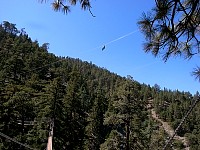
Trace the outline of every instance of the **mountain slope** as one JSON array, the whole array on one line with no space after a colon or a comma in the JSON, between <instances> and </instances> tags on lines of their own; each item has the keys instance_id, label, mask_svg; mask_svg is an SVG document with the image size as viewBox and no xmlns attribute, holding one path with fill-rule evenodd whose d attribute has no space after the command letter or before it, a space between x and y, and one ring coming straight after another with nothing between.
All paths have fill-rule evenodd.
<instances>
[{"instance_id":1,"label":"mountain slope","mask_svg":"<svg viewBox=\"0 0 200 150\"><path fill-rule=\"evenodd\" d=\"M54 124L53 131L53 145L54 149L90 149L92 150L99 149L161 149L164 145L167 137L163 131L157 128L157 123L150 118L147 107L148 99L154 99L153 104L156 112L163 119L167 119L175 126L183 115L182 111L188 108L194 96L186 92L160 90L157 86L151 87L145 84L141 84L133 79L131 76L126 77L121 77L114 73L88 62L84 62L79 59L64 57L56 57L54 54L48 53L48 44L46 43L40 46L37 41L32 41L30 37L22 30L18 30L13 23L4 22L0 26L0 132L18 141L36 149L45 149L52 124ZM189 123L185 124L179 134L189 134L189 144L195 149L198 145L199 140L195 136L199 134L199 118L197 114L199 111L199 107L193 112L196 116L193 119L189 118ZM0 136L0 149L23 149L20 145ZM196 143L191 143L194 138ZM166 101L168 105L164 105ZM192 124L192 128L188 128Z\"/></svg>"}]
</instances>

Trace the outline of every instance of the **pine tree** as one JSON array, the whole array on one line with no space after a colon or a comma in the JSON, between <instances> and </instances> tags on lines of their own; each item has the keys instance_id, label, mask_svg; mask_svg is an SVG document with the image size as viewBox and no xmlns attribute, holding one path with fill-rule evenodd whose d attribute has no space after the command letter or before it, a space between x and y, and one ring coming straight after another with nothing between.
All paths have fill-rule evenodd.
<instances>
[{"instance_id":1,"label":"pine tree","mask_svg":"<svg viewBox=\"0 0 200 150\"><path fill-rule=\"evenodd\" d=\"M64 116L66 117L65 119L66 123L65 121L66 126L63 128L65 131L66 136L62 138L65 139L65 148L68 149L82 149L85 137L84 133L86 124L86 116L87 114L85 110L86 107L83 105L85 99L82 99L82 93L84 88L82 88L82 85L84 85L84 82L81 75L75 70L71 72L69 81L67 82L66 93L64 97L64 105L65 111Z\"/></svg>"},{"instance_id":2,"label":"pine tree","mask_svg":"<svg viewBox=\"0 0 200 150\"><path fill-rule=\"evenodd\" d=\"M55 78L44 88L42 93L40 93L41 95L36 99L37 107L37 114L36 123L33 130L31 134L35 134L39 137L35 139L34 140L34 136L32 140L31 137L30 139L39 145L41 146L37 148L45 148L46 146L47 140L46 142L50 128L49 126L52 121L54 124L54 132L53 134L54 146L57 150L62 148L62 135L62 131L64 120L64 102L65 87L62 82L62 78L56 77L58 78Z\"/></svg>"},{"instance_id":3,"label":"pine tree","mask_svg":"<svg viewBox=\"0 0 200 150\"><path fill-rule=\"evenodd\" d=\"M125 142L124 135L123 135L119 132L116 130L112 130L109 135L105 142L102 144L101 143L100 150L118 150L125 149L125 144L126 144Z\"/></svg>"},{"instance_id":4,"label":"pine tree","mask_svg":"<svg viewBox=\"0 0 200 150\"><path fill-rule=\"evenodd\" d=\"M172 56L182 56L187 59L189 59L198 54L199 54L200 46L199 38L200 30L200 19L199 15L200 1L198 0L155 0L156 4L154 8L149 12L143 15L138 23L140 27L140 29L143 33L145 37L146 41L144 44L144 48L145 52L152 52L153 55L157 56L162 54L163 60L166 61ZM200 67L198 67L194 70L194 74L199 81L200 77Z\"/></svg>"},{"instance_id":5,"label":"pine tree","mask_svg":"<svg viewBox=\"0 0 200 150\"><path fill-rule=\"evenodd\" d=\"M79 1L80 2L81 8L85 10L88 9L89 9L89 10L91 13L90 9L91 7L90 0L80 0L82 1L75 0L71 0L67 3L66 1L62 0L57 0L59 1L53 0L52 6L53 6L54 11L61 11L65 14L68 14L70 11L70 6L76 5ZM45 1L46 3L46 0L40 0L41 2Z\"/></svg>"},{"instance_id":6,"label":"pine tree","mask_svg":"<svg viewBox=\"0 0 200 150\"><path fill-rule=\"evenodd\" d=\"M100 148L100 144L104 141L105 131L105 127L103 124L104 115L106 108L106 99L104 95L106 95L101 91L103 90L98 90L98 91L95 98L93 108L92 106L91 112L87 115L89 115L87 121L88 121L88 125L86 127L86 134L85 149L88 150L97 150Z\"/></svg>"},{"instance_id":7,"label":"pine tree","mask_svg":"<svg viewBox=\"0 0 200 150\"><path fill-rule=\"evenodd\" d=\"M125 143L123 147L128 150L135 147L135 146L130 143L135 142L135 140L140 141L137 138L141 131L140 128L141 128L142 116L142 106L144 109L143 103L140 98L142 96L140 96L137 84L131 79L133 78L129 78L126 80L126 84L123 85L119 87L118 92L113 95L113 99L109 106L108 110L105 115L105 119L103 123L111 125L113 129L115 129L121 135L123 135L124 140L125 138Z\"/></svg>"}]
</instances>

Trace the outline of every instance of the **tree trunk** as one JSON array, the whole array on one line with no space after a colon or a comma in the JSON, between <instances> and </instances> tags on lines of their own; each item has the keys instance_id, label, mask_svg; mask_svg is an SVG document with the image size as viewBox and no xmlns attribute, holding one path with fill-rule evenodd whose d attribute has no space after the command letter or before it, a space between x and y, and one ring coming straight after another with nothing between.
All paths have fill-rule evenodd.
<instances>
[{"instance_id":1,"label":"tree trunk","mask_svg":"<svg viewBox=\"0 0 200 150\"><path fill-rule=\"evenodd\" d=\"M126 150L130 150L130 141L129 143L130 139L130 120L128 120L127 123L127 127L126 140Z\"/></svg>"}]
</instances>

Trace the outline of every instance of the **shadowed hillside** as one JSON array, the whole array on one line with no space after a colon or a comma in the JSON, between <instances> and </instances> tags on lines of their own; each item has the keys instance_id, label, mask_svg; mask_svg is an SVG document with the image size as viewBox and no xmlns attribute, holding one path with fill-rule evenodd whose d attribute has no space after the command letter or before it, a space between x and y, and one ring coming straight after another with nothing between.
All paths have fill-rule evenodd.
<instances>
[{"instance_id":1,"label":"shadowed hillside","mask_svg":"<svg viewBox=\"0 0 200 150\"><path fill-rule=\"evenodd\" d=\"M167 120L175 128L192 102L194 96L189 93L176 91L164 90L160 90L158 86L151 86L137 82L131 76L121 77L114 73L88 62L84 62L79 59L75 59L67 57L58 57L48 52L48 44L46 43L40 46L37 41L32 41L30 37L22 30L17 29L14 23L4 22L0 26L0 132L10 137L35 149L45 149L48 141L48 137L52 136L53 146L54 149L68 149L66 150L81 149L93 150L100 149L162 149L167 138L166 134L159 126L149 115L149 110L147 109L148 99L153 99L153 105L156 111L162 119ZM199 142L199 123L200 118L198 115L200 110L198 106L178 133L181 135L185 134L192 149L198 148ZM4 136L0 136L0 149L4 150L9 149L27 149L16 142L11 141ZM179 143L174 146L179 148L183 145Z\"/></svg>"}]
</instances>

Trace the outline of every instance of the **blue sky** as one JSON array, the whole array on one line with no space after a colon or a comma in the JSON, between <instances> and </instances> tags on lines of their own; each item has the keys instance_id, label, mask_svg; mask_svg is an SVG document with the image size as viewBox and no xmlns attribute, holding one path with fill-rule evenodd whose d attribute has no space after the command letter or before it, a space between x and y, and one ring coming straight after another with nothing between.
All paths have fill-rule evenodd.
<instances>
[{"instance_id":1,"label":"blue sky","mask_svg":"<svg viewBox=\"0 0 200 150\"><path fill-rule=\"evenodd\" d=\"M131 75L138 82L152 85L157 84L163 88L165 87L172 90L188 91L194 94L200 89L200 83L194 79L191 73L196 66L200 64L197 55L189 61L179 57L169 59L165 64L160 58L156 58L150 54L144 53L142 48L142 44L145 40L142 34L138 30L137 22L143 12L146 12L151 9L154 4L154 0L140 0L136 1L130 0L118 0L114 1L108 0L92 0L92 12L97 17L93 18L88 11L81 10L79 5L71 8L71 12L67 15L65 15L60 12L54 12L51 7L51 1L45 4L38 3L38 0L0 0L0 22L8 21L17 25L18 28L25 28L25 30L32 39L33 40L38 40L40 44L45 43L50 43L49 52L53 53L58 56L67 56L75 58L79 58L84 61L90 61L98 66L106 68L112 72L122 76ZM106 48L103 52L101 48L106 44ZM130 34L123 38L119 38L128 34Z\"/></svg>"}]
</instances>

